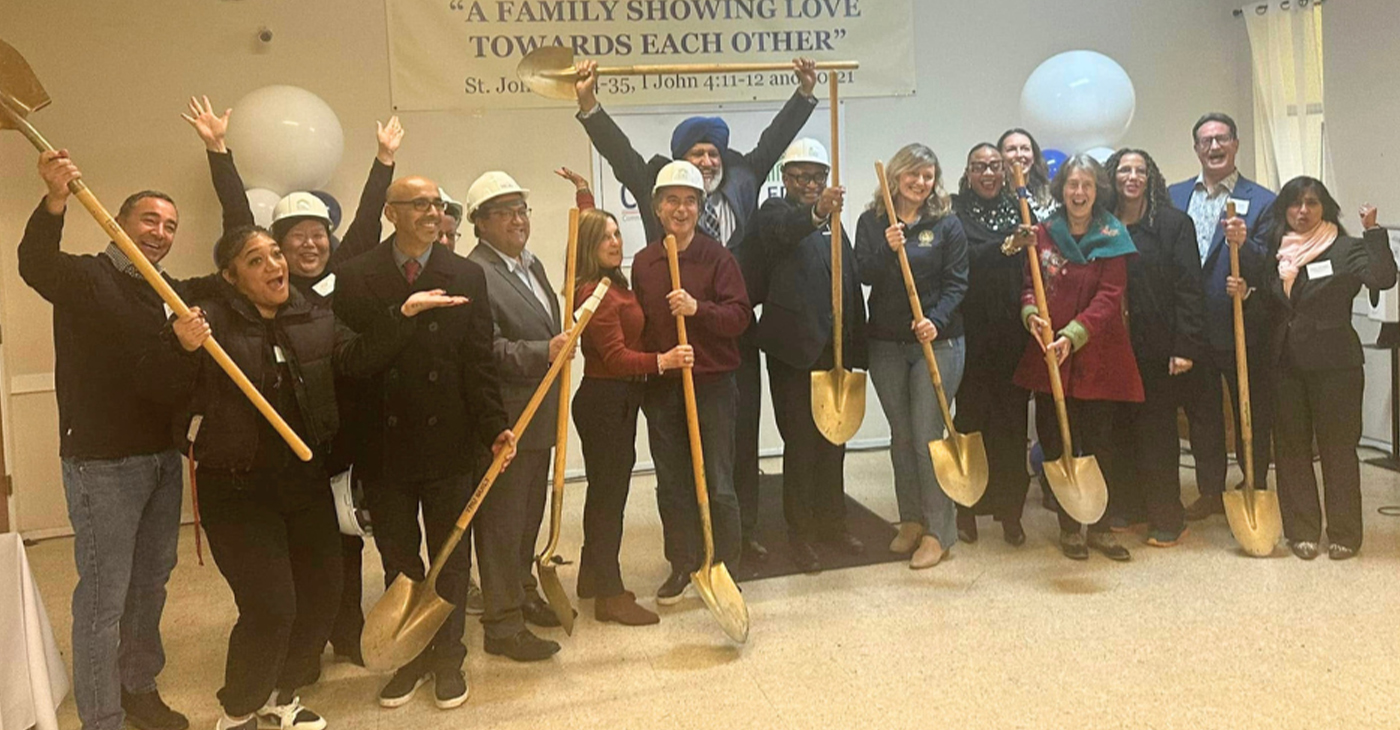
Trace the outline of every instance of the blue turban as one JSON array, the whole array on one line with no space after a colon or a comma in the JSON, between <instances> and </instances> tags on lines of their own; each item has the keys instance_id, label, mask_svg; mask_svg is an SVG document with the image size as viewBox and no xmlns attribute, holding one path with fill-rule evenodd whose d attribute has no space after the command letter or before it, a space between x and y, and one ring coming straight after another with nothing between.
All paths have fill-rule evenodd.
<instances>
[{"instance_id":1,"label":"blue turban","mask_svg":"<svg viewBox=\"0 0 1400 730\"><path fill-rule=\"evenodd\" d=\"M677 126L672 135L671 144L672 158L679 159L697 143L712 143L722 152L728 148L729 126L720 117L692 117L685 120Z\"/></svg>"}]
</instances>

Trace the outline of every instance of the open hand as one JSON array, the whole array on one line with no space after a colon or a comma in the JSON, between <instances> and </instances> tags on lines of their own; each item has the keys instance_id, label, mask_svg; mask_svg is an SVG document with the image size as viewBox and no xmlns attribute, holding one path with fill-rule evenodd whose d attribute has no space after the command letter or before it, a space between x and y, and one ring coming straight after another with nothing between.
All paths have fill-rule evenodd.
<instances>
[{"instance_id":1,"label":"open hand","mask_svg":"<svg viewBox=\"0 0 1400 730\"><path fill-rule=\"evenodd\" d=\"M181 115L195 130L209 151L219 153L227 153L225 138L231 112L231 108L225 110L221 116L215 114L208 96L190 98L188 113Z\"/></svg>"},{"instance_id":2,"label":"open hand","mask_svg":"<svg viewBox=\"0 0 1400 730\"><path fill-rule=\"evenodd\" d=\"M429 309L460 306L468 303L470 300L467 296L449 295L442 288L416 292L409 296L400 309L403 315L410 318Z\"/></svg>"},{"instance_id":3,"label":"open hand","mask_svg":"<svg viewBox=\"0 0 1400 730\"><path fill-rule=\"evenodd\" d=\"M577 191L584 191L590 188L589 182L580 174L564 166L554 170L555 174L573 183Z\"/></svg>"},{"instance_id":4,"label":"open hand","mask_svg":"<svg viewBox=\"0 0 1400 730\"><path fill-rule=\"evenodd\" d=\"M404 130L400 123L399 118L395 115L390 118L386 124L376 121L378 148L376 157L383 164L390 166L394 165L395 156L404 136Z\"/></svg>"},{"instance_id":5,"label":"open hand","mask_svg":"<svg viewBox=\"0 0 1400 730\"><path fill-rule=\"evenodd\" d=\"M596 88L597 84L597 76L595 72L597 65L596 61L585 60L576 62L577 77L575 83L575 89L580 112L587 113L591 111L597 106Z\"/></svg>"},{"instance_id":6,"label":"open hand","mask_svg":"<svg viewBox=\"0 0 1400 730\"><path fill-rule=\"evenodd\" d=\"M798 77L800 91L803 96L812 97L817 80L817 73L814 60L809 58L794 58L793 63L794 69Z\"/></svg>"}]
</instances>

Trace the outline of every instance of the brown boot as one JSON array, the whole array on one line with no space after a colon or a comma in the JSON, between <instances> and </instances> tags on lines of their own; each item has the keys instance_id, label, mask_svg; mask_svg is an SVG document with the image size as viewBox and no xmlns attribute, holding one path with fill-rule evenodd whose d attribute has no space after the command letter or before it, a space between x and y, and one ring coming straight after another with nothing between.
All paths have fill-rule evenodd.
<instances>
[{"instance_id":1,"label":"brown boot","mask_svg":"<svg viewBox=\"0 0 1400 730\"><path fill-rule=\"evenodd\" d=\"M626 591L621 594L609 597L596 599L595 606L595 618L600 622L614 622L629 626L653 625L659 623L659 616L655 613L644 608L636 603L635 595L631 591Z\"/></svg>"}]
</instances>

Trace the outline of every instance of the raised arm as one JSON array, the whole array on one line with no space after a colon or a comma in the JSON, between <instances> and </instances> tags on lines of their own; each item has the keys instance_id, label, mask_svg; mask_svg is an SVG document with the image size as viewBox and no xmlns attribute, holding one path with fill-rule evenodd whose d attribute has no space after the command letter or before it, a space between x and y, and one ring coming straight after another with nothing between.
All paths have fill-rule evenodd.
<instances>
[{"instance_id":1,"label":"raised arm","mask_svg":"<svg viewBox=\"0 0 1400 730\"><path fill-rule=\"evenodd\" d=\"M362 192L354 218L337 248L333 251L328 265L332 271L353 258L369 251L379 244L382 233L381 216L387 200L387 191L393 179L396 154L405 133L397 116L393 116L387 123L376 122L377 130L378 150Z\"/></svg>"},{"instance_id":2,"label":"raised arm","mask_svg":"<svg viewBox=\"0 0 1400 730\"><path fill-rule=\"evenodd\" d=\"M806 58L797 58L793 63L799 82L799 87L773 119L761 135L757 146L744 156L746 163L761 177L765 177L806 123L818 103L813 93L817 77L814 60Z\"/></svg>"},{"instance_id":3,"label":"raised arm","mask_svg":"<svg viewBox=\"0 0 1400 730\"><path fill-rule=\"evenodd\" d=\"M1377 209L1373 206L1367 204L1362 206L1360 212L1364 229L1363 246L1353 247L1346 263L1348 270L1360 278L1363 284L1373 291L1382 291L1395 286L1397 279L1397 264L1390 247L1388 232L1377 225Z\"/></svg>"},{"instance_id":4,"label":"raised arm","mask_svg":"<svg viewBox=\"0 0 1400 730\"><path fill-rule=\"evenodd\" d=\"M181 115L184 120L189 123L204 144L206 149L213 185L222 210L222 230L226 232L238 227L255 224L254 217L246 196L244 184L235 166L231 151L226 147L225 140L231 109L226 109L222 115L215 115L208 96L199 98L191 97L187 113Z\"/></svg>"},{"instance_id":5,"label":"raised arm","mask_svg":"<svg viewBox=\"0 0 1400 730\"><path fill-rule=\"evenodd\" d=\"M70 196L68 183L81 178L81 173L69 157L67 150L40 153L38 171L47 188L47 194L30 217L17 251L19 272L25 282L52 304L80 304L91 301L93 286L90 269L83 265L78 257L62 252L60 246L67 203Z\"/></svg>"},{"instance_id":6,"label":"raised arm","mask_svg":"<svg viewBox=\"0 0 1400 730\"><path fill-rule=\"evenodd\" d=\"M632 194L645 219L650 215L651 187L655 180L655 175L644 158L633 147L629 139L597 102L596 93L597 78L593 71L597 64L593 61L581 61L578 66L579 78L576 84L580 111L577 116L594 146L613 168L616 177Z\"/></svg>"}]
</instances>

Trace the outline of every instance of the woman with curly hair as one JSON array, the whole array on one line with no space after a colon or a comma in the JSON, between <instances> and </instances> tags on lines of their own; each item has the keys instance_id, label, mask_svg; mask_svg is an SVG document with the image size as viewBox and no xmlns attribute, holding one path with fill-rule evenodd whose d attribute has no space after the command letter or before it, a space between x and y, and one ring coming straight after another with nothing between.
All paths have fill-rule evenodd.
<instances>
[{"instance_id":1,"label":"woman with curly hair","mask_svg":"<svg viewBox=\"0 0 1400 730\"><path fill-rule=\"evenodd\" d=\"M1185 530L1184 512L1180 501L1179 452L1176 411L1181 399L1181 382L1176 376L1189 372L1204 347L1202 328L1204 303L1196 235L1191 218L1172 206L1164 178L1151 156L1145 151L1125 148L1112 155L1104 166L1112 178L1107 207L1127 227L1139 255L1128 259L1127 311L1132 346L1146 398L1140 403L1120 403L1114 414L1115 448L1104 472L1117 499L1109 525L1118 532L1145 521L1148 526L1147 545L1159 547L1176 546Z\"/></svg>"}]
</instances>

